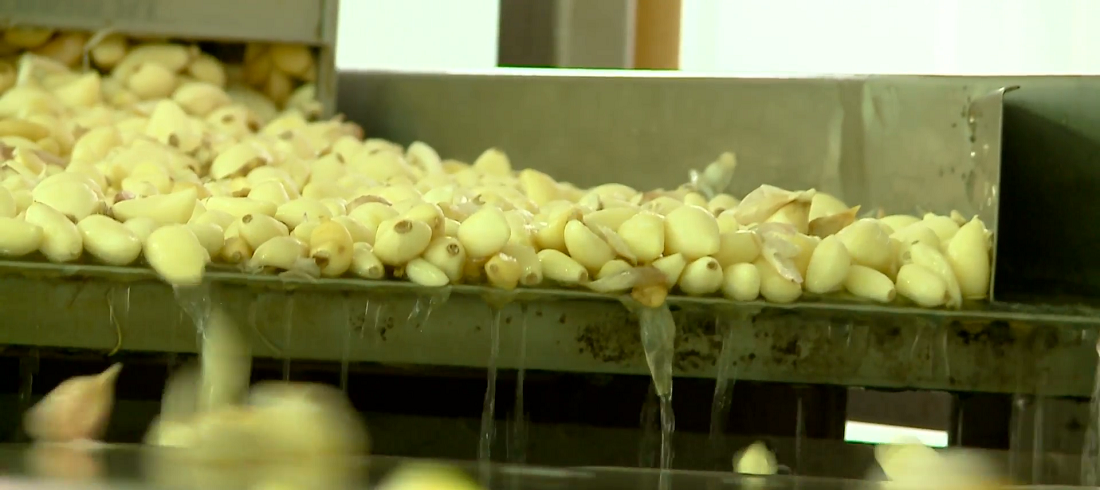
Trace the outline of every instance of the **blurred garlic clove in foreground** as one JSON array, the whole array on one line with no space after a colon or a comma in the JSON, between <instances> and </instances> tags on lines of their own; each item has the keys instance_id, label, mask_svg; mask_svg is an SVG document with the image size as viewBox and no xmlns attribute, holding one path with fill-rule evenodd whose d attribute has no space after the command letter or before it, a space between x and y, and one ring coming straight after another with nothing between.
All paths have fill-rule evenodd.
<instances>
[{"instance_id":1,"label":"blurred garlic clove in foreground","mask_svg":"<svg viewBox=\"0 0 1100 490\"><path fill-rule=\"evenodd\" d=\"M74 377L66 380L60 384L27 412L24 419L25 430L34 440L56 442L96 439L103 435L113 407L115 382L122 366L119 362L98 375Z\"/></svg>"}]
</instances>

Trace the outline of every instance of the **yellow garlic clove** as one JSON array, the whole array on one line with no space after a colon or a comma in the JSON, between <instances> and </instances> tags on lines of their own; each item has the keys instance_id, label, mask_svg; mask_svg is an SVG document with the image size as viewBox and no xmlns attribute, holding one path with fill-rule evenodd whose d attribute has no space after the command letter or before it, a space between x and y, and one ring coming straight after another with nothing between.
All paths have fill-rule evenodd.
<instances>
[{"instance_id":1,"label":"yellow garlic clove","mask_svg":"<svg viewBox=\"0 0 1100 490\"><path fill-rule=\"evenodd\" d=\"M737 301L754 301L760 296L761 278L757 266L752 263L738 263L727 266L724 271L721 289L725 297Z\"/></svg>"},{"instance_id":2,"label":"yellow garlic clove","mask_svg":"<svg viewBox=\"0 0 1100 490\"><path fill-rule=\"evenodd\" d=\"M511 228L503 211L493 206L486 205L463 221L460 225L458 232L458 238L465 248L468 256L474 258L488 257L500 251L511 237Z\"/></svg>"},{"instance_id":3,"label":"yellow garlic clove","mask_svg":"<svg viewBox=\"0 0 1100 490\"><path fill-rule=\"evenodd\" d=\"M312 232L310 238L310 256L321 269L321 275L325 277L337 277L347 272L351 265L353 257L353 247L354 243L351 235L345 227L337 221L331 220L323 220Z\"/></svg>"},{"instance_id":4,"label":"yellow garlic clove","mask_svg":"<svg viewBox=\"0 0 1100 490\"><path fill-rule=\"evenodd\" d=\"M225 241L224 232L218 225L208 222L189 222L187 225L194 234L205 250L209 253L211 257L217 257L224 247Z\"/></svg>"},{"instance_id":5,"label":"yellow garlic clove","mask_svg":"<svg viewBox=\"0 0 1100 490\"><path fill-rule=\"evenodd\" d=\"M921 221L935 232L939 238L941 243L948 243L955 235L959 231L960 227L951 217L936 215L932 213L926 213Z\"/></svg>"},{"instance_id":6,"label":"yellow garlic clove","mask_svg":"<svg viewBox=\"0 0 1100 490\"><path fill-rule=\"evenodd\" d=\"M373 250L375 255L386 265L395 266L400 266L421 255L427 248L431 242L432 234L431 229L426 223L404 219L393 218L382 222L377 229Z\"/></svg>"},{"instance_id":7,"label":"yellow garlic clove","mask_svg":"<svg viewBox=\"0 0 1100 490\"><path fill-rule=\"evenodd\" d=\"M206 265L209 261L209 254L189 228L182 224L170 224L157 229L150 234L144 244L144 256L154 270L171 285L178 286L195 286L201 284Z\"/></svg>"},{"instance_id":8,"label":"yellow garlic clove","mask_svg":"<svg viewBox=\"0 0 1100 490\"><path fill-rule=\"evenodd\" d=\"M934 272L922 266L915 264L905 264L898 271L895 287L898 294L923 307L933 308L944 305L948 298L946 282Z\"/></svg>"},{"instance_id":9,"label":"yellow garlic clove","mask_svg":"<svg viewBox=\"0 0 1100 490\"><path fill-rule=\"evenodd\" d=\"M0 217L0 256L11 258L21 257L29 254L39 249L43 242L44 236L42 227L13 217Z\"/></svg>"},{"instance_id":10,"label":"yellow garlic clove","mask_svg":"<svg viewBox=\"0 0 1100 490\"><path fill-rule=\"evenodd\" d=\"M24 419L24 425L28 434L36 441L61 442L70 442L80 440L93 440L103 436L113 407L115 381L123 365L116 363L100 374L92 376L78 376L65 380L28 411Z\"/></svg>"},{"instance_id":11,"label":"yellow garlic clove","mask_svg":"<svg viewBox=\"0 0 1100 490\"><path fill-rule=\"evenodd\" d=\"M686 205L669 212L665 220L665 254L672 254L681 253L688 261L718 253L720 246L720 234L716 220L710 213L701 207Z\"/></svg>"},{"instance_id":12,"label":"yellow garlic clove","mask_svg":"<svg viewBox=\"0 0 1100 490\"><path fill-rule=\"evenodd\" d=\"M197 191L193 189L186 189L181 191L163 195L155 195L116 202L111 208L111 212L115 218L122 222L127 222L135 218L142 217L150 218L161 224L182 224L187 222L193 213L197 198ZM211 208L208 200L207 209Z\"/></svg>"},{"instance_id":13,"label":"yellow garlic clove","mask_svg":"<svg viewBox=\"0 0 1100 490\"><path fill-rule=\"evenodd\" d=\"M852 294L858 297L882 303L887 303L893 301L896 295L896 289L893 282L884 274L874 269L864 266L854 264L849 268L849 272L844 284L846 290Z\"/></svg>"},{"instance_id":14,"label":"yellow garlic clove","mask_svg":"<svg viewBox=\"0 0 1100 490\"><path fill-rule=\"evenodd\" d=\"M589 275L586 269L582 265L572 258L562 252L552 249L545 249L538 252L537 255L540 260L544 277L563 285L568 286L576 285L588 281Z\"/></svg>"},{"instance_id":15,"label":"yellow garlic clove","mask_svg":"<svg viewBox=\"0 0 1100 490\"><path fill-rule=\"evenodd\" d=\"M353 254L351 268L351 272L355 275L365 279L376 280L383 279L385 275L385 268L381 261L374 255L372 247L368 243L358 242L353 245Z\"/></svg>"},{"instance_id":16,"label":"yellow garlic clove","mask_svg":"<svg viewBox=\"0 0 1100 490\"><path fill-rule=\"evenodd\" d=\"M650 263L657 259L664 253L666 246L666 237L665 218L658 214L647 211L641 211L624 221L618 229L618 233L639 263Z\"/></svg>"},{"instance_id":17,"label":"yellow garlic clove","mask_svg":"<svg viewBox=\"0 0 1100 490\"><path fill-rule=\"evenodd\" d=\"M677 253L663 257L653 261L651 265L662 272L665 276L667 284L672 285L677 284L687 264L686 260L682 254Z\"/></svg>"},{"instance_id":18,"label":"yellow garlic clove","mask_svg":"<svg viewBox=\"0 0 1100 490\"><path fill-rule=\"evenodd\" d=\"M757 269L760 280L760 295L764 297L767 301L775 303L790 303L795 301L801 297L802 291L801 285L797 282L785 277L769 262L763 258L759 258L754 263Z\"/></svg>"},{"instance_id":19,"label":"yellow garlic clove","mask_svg":"<svg viewBox=\"0 0 1100 490\"><path fill-rule=\"evenodd\" d=\"M703 257L687 264L680 276L678 284L682 292L691 296L698 296L711 294L719 290L723 281L723 271L718 261L711 257Z\"/></svg>"},{"instance_id":20,"label":"yellow garlic clove","mask_svg":"<svg viewBox=\"0 0 1100 490\"><path fill-rule=\"evenodd\" d=\"M453 237L445 236L433 239L423 253L423 258L444 272L451 282L457 282L462 278L464 266L467 258L465 250L459 240Z\"/></svg>"},{"instance_id":21,"label":"yellow garlic clove","mask_svg":"<svg viewBox=\"0 0 1100 490\"><path fill-rule=\"evenodd\" d=\"M411 282L419 285L429 287L441 287L447 285L450 280L446 273L438 267L422 258L415 258L407 263L404 268L406 275Z\"/></svg>"},{"instance_id":22,"label":"yellow garlic clove","mask_svg":"<svg viewBox=\"0 0 1100 490\"><path fill-rule=\"evenodd\" d=\"M260 272L270 268L282 271L296 270L307 273L312 272L321 273L314 262L308 258L308 245L290 236L278 236L267 241L256 248L248 262L247 269L252 272ZM314 263L312 267L305 264Z\"/></svg>"},{"instance_id":23,"label":"yellow garlic clove","mask_svg":"<svg viewBox=\"0 0 1100 490\"><path fill-rule=\"evenodd\" d=\"M984 224L979 218L975 217L960 228L947 245L946 256L951 265L957 279L962 296L967 299L983 299L988 296L991 273L991 263L989 243L986 237Z\"/></svg>"},{"instance_id":24,"label":"yellow garlic clove","mask_svg":"<svg viewBox=\"0 0 1100 490\"><path fill-rule=\"evenodd\" d=\"M825 294L840 291L844 286L852 261L845 245L834 235L826 237L814 250L805 273L803 287L807 292L818 294Z\"/></svg>"},{"instance_id":25,"label":"yellow garlic clove","mask_svg":"<svg viewBox=\"0 0 1100 490\"><path fill-rule=\"evenodd\" d=\"M40 203L34 203L27 209L25 221L42 228L42 239L39 250L50 262L61 263L75 261L83 254L83 243L80 231L70 219L48 205Z\"/></svg>"},{"instance_id":26,"label":"yellow garlic clove","mask_svg":"<svg viewBox=\"0 0 1100 490\"><path fill-rule=\"evenodd\" d=\"M245 240L251 249L256 249L261 245L271 239L280 236L287 236L289 233L287 226L273 217L261 214L248 214L240 218L237 228L238 235Z\"/></svg>"},{"instance_id":27,"label":"yellow garlic clove","mask_svg":"<svg viewBox=\"0 0 1100 490\"><path fill-rule=\"evenodd\" d=\"M903 258L903 263L912 263L926 268L932 271L944 281L947 289L948 299L945 305L950 308L957 308L961 306L962 302L961 288L953 268L947 257L937 249L923 243L915 243L908 249L908 255Z\"/></svg>"},{"instance_id":28,"label":"yellow garlic clove","mask_svg":"<svg viewBox=\"0 0 1100 490\"><path fill-rule=\"evenodd\" d=\"M77 225L82 237L83 247L93 256L105 264L117 266L124 266L133 263L142 252L142 243L139 237L121 223L104 215L90 215L81 220ZM221 234L219 229L219 240Z\"/></svg>"},{"instance_id":29,"label":"yellow garlic clove","mask_svg":"<svg viewBox=\"0 0 1100 490\"><path fill-rule=\"evenodd\" d=\"M543 276L542 265L535 250L532 246L528 245L510 243L505 245L500 252L514 258L519 263L520 271L519 284L530 287L536 286L542 282Z\"/></svg>"}]
</instances>

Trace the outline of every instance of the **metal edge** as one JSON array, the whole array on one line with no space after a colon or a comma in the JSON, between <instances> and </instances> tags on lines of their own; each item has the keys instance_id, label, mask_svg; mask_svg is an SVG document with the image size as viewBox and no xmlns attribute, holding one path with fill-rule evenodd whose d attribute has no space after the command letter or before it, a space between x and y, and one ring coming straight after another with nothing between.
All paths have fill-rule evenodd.
<instances>
[{"instance_id":1,"label":"metal edge","mask_svg":"<svg viewBox=\"0 0 1100 490\"><path fill-rule=\"evenodd\" d=\"M995 301L995 283L999 237L998 228L1002 165L1002 147L1004 112L1004 98L1006 93L1019 88L1019 86L1006 86L973 100L967 108L968 125L970 130L971 156L974 160L974 167L969 175L972 198L978 205L979 216L986 222L986 227L992 232L989 297L989 301Z\"/></svg>"},{"instance_id":2,"label":"metal edge","mask_svg":"<svg viewBox=\"0 0 1100 490\"><path fill-rule=\"evenodd\" d=\"M17 355L19 346L34 349L74 349L97 352L195 353L206 308L216 303L243 329L256 357L309 361L378 363L422 370L434 365L482 369L494 362L500 368L600 374L649 375L636 318L612 296L596 301L581 293L507 303L495 310L471 287L442 290L395 284L338 292L322 289L281 290L255 287L252 283L215 283L206 288L176 291L157 279L136 279L126 282L74 277L25 277L0 274L0 304L5 314L5 328L0 329L0 343ZM731 363L736 379L775 382L841 385L891 389L919 389L1028 393L1040 391L1050 396L1084 396L1091 390L1097 330L1093 324L1066 325L1048 317L1005 320L963 312L950 317L895 313L894 309L765 308L750 316L744 310L728 311L673 305L676 328L674 367L676 377L713 378L719 375L718 364Z\"/></svg>"},{"instance_id":3,"label":"metal edge","mask_svg":"<svg viewBox=\"0 0 1100 490\"><path fill-rule=\"evenodd\" d=\"M672 307L732 314L740 312L757 312L767 310L908 316L917 316L948 321L1016 321L1070 325L1100 326L1100 312L1084 307L1050 307L1020 304L969 302L960 310L931 309L901 304L876 304L845 295L819 296L806 294L800 301L789 303L771 303L761 300L739 302L716 296L698 297L671 295L666 301ZM493 303L504 303L516 301L543 301L548 302L573 301L622 303L627 294L602 294L584 290L546 287L517 289L508 291L486 286L458 284L435 289L400 280L369 280L357 278L335 278L305 279L272 275L245 274L220 267L208 270L205 276L207 284L226 284L245 287L259 291L393 294L448 295L455 294L478 297ZM121 267L85 264L61 264L0 260L0 277L19 277L35 279L98 280L123 284L142 281L162 282L154 270L141 267Z\"/></svg>"}]
</instances>

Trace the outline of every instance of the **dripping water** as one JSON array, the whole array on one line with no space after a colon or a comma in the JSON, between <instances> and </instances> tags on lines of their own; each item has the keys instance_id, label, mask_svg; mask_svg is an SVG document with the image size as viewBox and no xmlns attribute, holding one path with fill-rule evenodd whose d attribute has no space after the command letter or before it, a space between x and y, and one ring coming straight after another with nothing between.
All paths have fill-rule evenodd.
<instances>
[{"instance_id":1,"label":"dripping water","mask_svg":"<svg viewBox=\"0 0 1100 490\"><path fill-rule=\"evenodd\" d=\"M526 304L521 304L521 319L518 352L516 389L515 396L515 403L513 413L514 420L508 441L509 461L516 464L522 464L526 462L527 423L525 418L524 397L525 368L526 360L526 341L528 317Z\"/></svg>"},{"instance_id":2,"label":"dripping water","mask_svg":"<svg viewBox=\"0 0 1100 490\"><path fill-rule=\"evenodd\" d=\"M672 438L675 428L675 420L671 403L673 383L672 367L675 337L675 322L667 304L654 308L638 308L641 341L656 393L659 399L661 432L661 445L659 466L661 470L671 470L673 457ZM666 475L662 473L662 482Z\"/></svg>"},{"instance_id":3,"label":"dripping water","mask_svg":"<svg viewBox=\"0 0 1100 490\"><path fill-rule=\"evenodd\" d=\"M344 311L345 315L344 324L344 331L345 337L343 343L343 349L341 357L340 386L342 391L347 392L348 388L349 365L351 353L352 332L354 328L352 322L352 317L350 308L351 303L350 299L345 298L344 305Z\"/></svg>"},{"instance_id":4,"label":"dripping water","mask_svg":"<svg viewBox=\"0 0 1100 490\"><path fill-rule=\"evenodd\" d=\"M491 451L495 430L495 409L497 368L500 346L500 331L503 309L502 307L491 307L492 316L490 322L490 352L488 362L488 380L483 405L478 452L478 459L481 469L481 475L484 483L487 487L491 460Z\"/></svg>"},{"instance_id":5,"label":"dripping water","mask_svg":"<svg viewBox=\"0 0 1100 490\"><path fill-rule=\"evenodd\" d=\"M290 381L291 354L290 349L292 339L293 320L294 304L294 298L289 292L283 302L284 309L283 312L283 354L282 377L283 381Z\"/></svg>"},{"instance_id":6,"label":"dripping water","mask_svg":"<svg viewBox=\"0 0 1100 490\"><path fill-rule=\"evenodd\" d=\"M804 400L805 388L801 387L796 387L796 419L794 447L794 469L796 472L802 468L801 462L802 448L805 437L805 427Z\"/></svg>"},{"instance_id":7,"label":"dripping water","mask_svg":"<svg viewBox=\"0 0 1100 490\"><path fill-rule=\"evenodd\" d=\"M248 317L247 321L251 330L255 334L268 350L270 350L273 356L282 357L282 350L278 347L265 335L260 327L259 315L261 308L261 301L252 301L249 306Z\"/></svg>"},{"instance_id":8,"label":"dripping water","mask_svg":"<svg viewBox=\"0 0 1100 490\"><path fill-rule=\"evenodd\" d=\"M1100 469L1100 339L1098 339L1096 347L1098 357L1093 389L1090 398L1088 423L1082 455L1081 466L1081 485L1092 487L1098 485L1098 469Z\"/></svg>"},{"instance_id":9,"label":"dripping water","mask_svg":"<svg viewBox=\"0 0 1100 490\"><path fill-rule=\"evenodd\" d=\"M642 437L639 451L638 466L642 468L654 468L659 466L659 459L661 447L660 442L660 402L656 392L655 384L651 382L641 411L640 424L642 431Z\"/></svg>"},{"instance_id":10,"label":"dripping water","mask_svg":"<svg viewBox=\"0 0 1100 490\"><path fill-rule=\"evenodd\" d=\"M422 331L423 327L427 324L433 312L448 300L451 292L451 287L443 287L425 297L419 297L417 298L407 319L407 323L414 326L418 331Z\"/></svg>"},{"instance_id":11,"label":"dripping water","mask_svg":"<svg viewBox=\"0 0 1100 490\"><path fill-rule=\"evenodd\" d=\"M194 326L195 337L199 348L201 349L202 341L210 313L211 305L211 298L209 284L204 284L194 287L175 287L174 290L177 301L183 313L190 318Z\"/></svg>"},{"instance_id":12,"label":"dripping water","mask_svg":"<svg viewBox=\"0 0 1100 490\"><path fill-rule=\"evenodd\" d=\"M720 468L725 469L728 465L729 458L726 452L724 435L729 414L732 391L736 381L737 371L735 336L736 330L740 325L730 322L723 322L720 318L715 320L723 338L717 363L716 380L710 415L710 421L709 440L712 453L718 462Z\"/></svg>"}]
</instances>

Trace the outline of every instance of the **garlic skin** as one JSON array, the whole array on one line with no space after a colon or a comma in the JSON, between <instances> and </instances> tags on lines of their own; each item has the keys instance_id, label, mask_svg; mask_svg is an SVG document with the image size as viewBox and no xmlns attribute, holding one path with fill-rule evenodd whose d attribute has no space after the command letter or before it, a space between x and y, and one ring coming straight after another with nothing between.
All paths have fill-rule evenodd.
<instances>
[{"instance_id":1,"label":"garlic skin","mask_svg":"<svg viewBox=\"0 0 1100 490\"><path fill-rule=\"evenodd\" d=\"M29 410L24 417L24 428L34 441L53 442L70 442L80 440L96 440L104 434L113 407L115 382L123 365L116 363L100 374L89 376L78 376L65 380Z\"/></svg>"}]
</instances>

